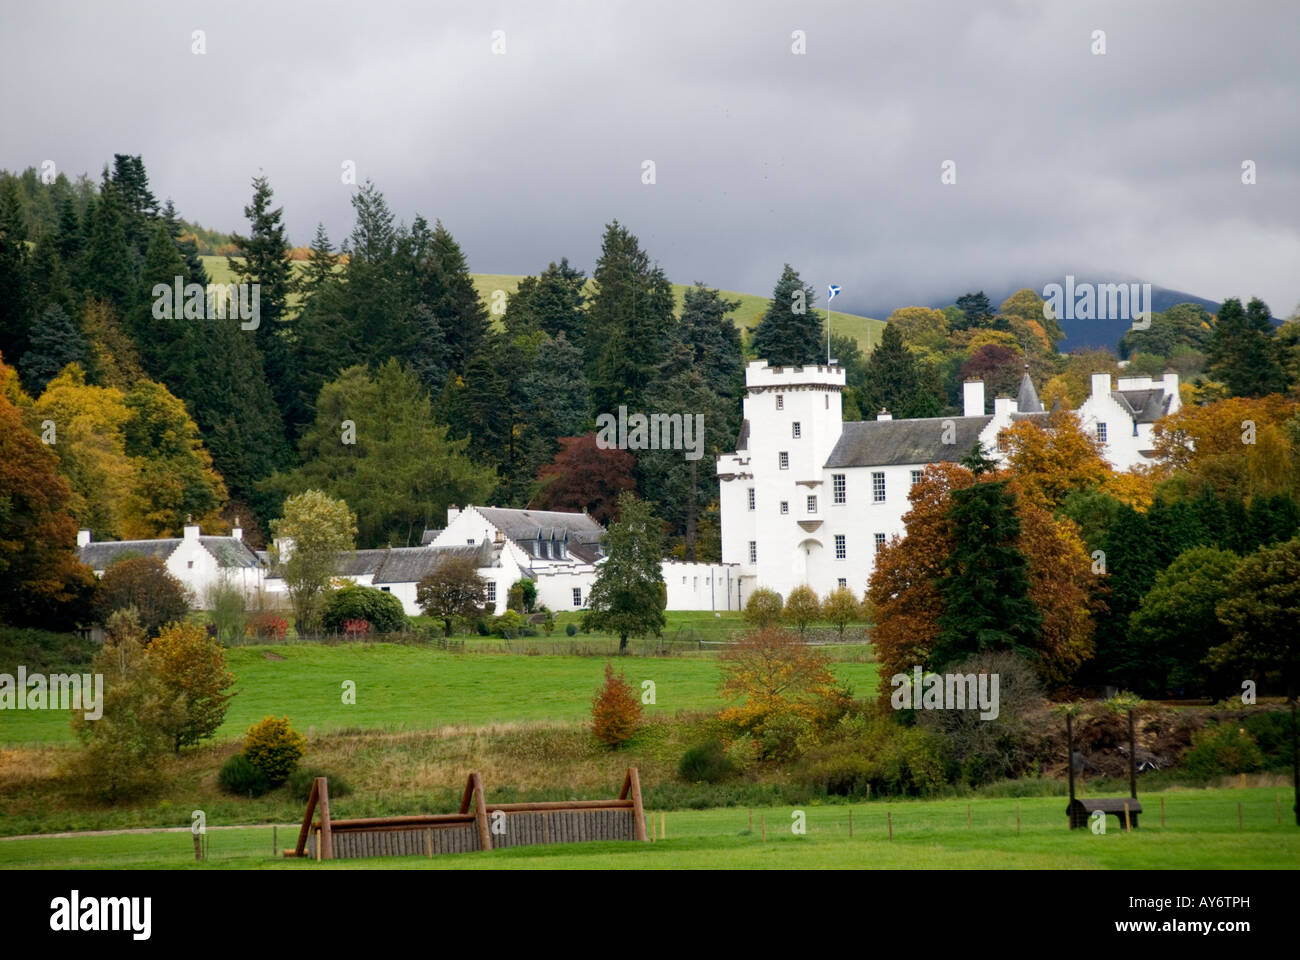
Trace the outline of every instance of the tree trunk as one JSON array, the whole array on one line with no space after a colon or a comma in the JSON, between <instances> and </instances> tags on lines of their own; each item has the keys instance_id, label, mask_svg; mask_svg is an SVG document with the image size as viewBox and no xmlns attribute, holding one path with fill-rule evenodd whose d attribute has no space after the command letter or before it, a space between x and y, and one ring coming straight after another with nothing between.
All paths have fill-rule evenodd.
<instances>
[{"instance_id":1,"label":"tree trunk","mask_svg":"<svg viewBox=\"0 0 1300 960\"><path fill-rule=\"evenodd\" d=\"M1292 735L1294 810L1297 826L1300 826L1300 734L1297 727L1297 693L1293 685L1291 692L1291 731Z\"/></svg>"},{"instance_id":2,"label":"tree trunk","mask_svg":"<svg viewBox=\"0 0 1300 960\"><path fill-rule=\"evenodd\" d=\"M620 641L619 654L622 655L626 648L628 635L624 633L620 635Z\"/></svg>"}]
</instances>

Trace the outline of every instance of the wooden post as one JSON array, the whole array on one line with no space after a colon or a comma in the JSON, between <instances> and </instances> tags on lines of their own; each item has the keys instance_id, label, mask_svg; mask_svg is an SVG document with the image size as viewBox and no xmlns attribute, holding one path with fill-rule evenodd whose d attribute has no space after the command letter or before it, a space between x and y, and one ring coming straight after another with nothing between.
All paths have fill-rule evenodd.
<instances>
[{"instance_id":1,"label":"wooden post","mask_svg":"<svg viewBox=\"0 0 1300 960\"><path fill-rule=\"evenodd\" d=\"M1162 829L1165 825L1165 799L1163 795L1161 797L1161 823Z\"/></svg>"},{"instance_id":2,"label":"wooden post","mask_svg":"<svg viewBox=\"0 0 1300 960\"><path fill-rule=\"evenodd\" d=\"M314 780L309 796L306 810L302 823L296 845L294 855L301 858L304 854L307 840L318 797L318 788L319 780Z\"/></svg>"},{"instance_id":3,"label":"wooden post","mask_svg":"<svg viewBox=\"0 0 1300 960\"><path fill-rule=\"evenodd\" d=\"M1137 799L1136 780L1136 749L1134 716L1131 708L1128 712L1128 723L1130 743L1129 760L1130 795L1132 799Z\"/></svg>"},{"instance_id":4,"label":"wooden post","mask_svg":"<svg viewBox=\"0 0 1300 960\"><path fill-rule=\"evenodd\" d=\"M1242 803L1239 801L1237 805L1239 831L1243 829L1243 816Z\"/></svg>"},{"instance_id":5,"label":"wooden post","mask_svg":"<svg viewBox=\"0 0 1300 960\"><path fill-rule=\"evenodd\" d=\"M487 814L484 789L480 773L475 772L470 775L470 784L475 795L475 817L478 828L481 849L487 851L493 850Z\"/></svg>"},{"instance_id":6,"label":"wooden post","mask_svg":"<svg viewBox=\"0 0 1300 960\"><path fill-rule=\"evenodd\" d=\"M655 827L655 823L653 815L653 812L648 814L650 842L654 843L656 840Z\"/></svg>"},{"instance_id":7,"label":"wooden post","mask_svg":"<svg viewBox=\"0 0 1300 960\"><path fill-rule=\"evenodd\" d=\"M1280 795L1276 795L1277 815L1277 822L1279 826L1281 823L1281 808Z\"/></svg>"},{"instance_id":8,"label":"wooden post","mask_svg":"<svg viewBox=\"0 0 1300 960\"><path fill-rule=\"evenodd\" d=\"M761 828L762 836L762 842L766 844L765 813L761 812L760 817Z\"/></svg>"},{"instance_id":9,"label":"wooden post","mask_svg":"<svg viewBox=\"0 0 1300 960\"><path fill-rule=\"evenodd\" d=\"M971 804L968 803L967 808L967 826L969 830L971 827Z\"/></svg>"},{"instance_id":10,"label":"wooden post","mask_svg":"<svg viewBox=\"0 0 1300 960\"><path fill-rule=\"evenodd\" d=\"M279 855L278 840L278 826L273 825L273 857Z\"/></svg>"},{"instance_id":11,"label":"wooden post","mask_svg":"<svg viewBox=\"0 0 1300 960\"><path fill-rule=\"evenodd\" d=\"M1124 818L1125 830L1127 833L1130 829L1130 806L1127 800L1124 804Z\"/></svg>"},{"instance_id":12,"label":"wooden post","mask_svg":"<svg viewBox=\"0 0 1300 960\"><path fill-rule=\"evenodd\" d=\"M317 843L316 858L318 862L322 860L322 854L321 831L319 827L317 827L315 832L316 832Z\"/></svg>"},{"instance_id":13,"label":"wooden post","mask_svg":"<svg viewBox=\"0 0 1300 960\"><path fill-rule=\"evenodd\" d=\"M749 824L748 829L750 834L752 835L752 808L748 812L748 822Z\"/></svg>"},{"instance_id":14,"label":"wooden post","mask_svg":"<svg viewBox=\"0 0 1300 960\"><path fill-rule=\"evenodd\" d=\"M1016 806L1017 837L1021 835L1021 816L1020 803L1018 802Z\"/></svg>"},{"instance_id":15,"label":"wooden post","mask_svg":"<svg viewBox=\"0 0 1300 960\"><path fill-rule=\"evenodd\" d=\"M660 823L660 839L666 839L666 812L661 810Z\"/></svg>"},{"instance_id":16,"label":"wooden post","mask_svg":"<svg viewBox=\"0 0 1300 960\"><path fill-rule=\"evenodd\" d=\"M1066 713L1067 739L1067 763L1069 790L1069 802L1070 810L1073 811L1075 799L1075 776L1073 763L1074 745L1071 714ZM1074 827L1074 822L1071 818L1069 826Z\"/></svg>"},{"instance_id":17,"label":"wooden post","mask_svg":"<svg viewBox=\"0 0 1300 960\"><path fill-rule=\"evenodd\" d=\"M333 859L332 835L327 778L322 777L316 779L321 822L319 838L320 848L318 859Z\"/></svg>"},{"instance_id":18,"label":"wooden post","mask_svg":"<svg viewBox=\"0 0 1300 960\"><path fill-rule=\"evenodd\" d=\"M200 861L203 859L202 844L202 838L200 834L194 832L193 837L194 856L196 861Z\"/></svg>"},{"instance_id":19,"label":"wooden post","mask_svg":"<svg viewBox=\"0 0 1300 960\"><path fill-rule=\"evenodd\" d=\"M887 818L889 837L889 841L892 842L892 811L887 811Z\"/></svg>"},{"instance_id":20,"label":"wooden post","mask_svg":"<svg viewBox=\"0 0 1300 960\"><path fill-rule=\"evenodd\" d=\"M636 839L643 842L647 841L645 818L638 772L636 767L629 767L618 799L628 799L629 793L633 803L634 816L636 831Z\"/></svg>"},{"instance_id":21,"label":"wooden post","mask_svg":"<svg viewBox=\"0 0 1300 960\"><path fill-rule=\"evenodd\" d=\"M849 837L852 838L853 836L853 812L850 806L848 813L848 827Z\"/></svg>"},{"instance_id":22,"label":"wooden post","mask_svg":"<svg viewBox=\"0 0 1300 960\"><path fill-rule=\"evenodd\" d=\"M431 858L433 857L432 836L432 830L426 827L425 834L427 855Z\"/></svg>"}]
</instances>

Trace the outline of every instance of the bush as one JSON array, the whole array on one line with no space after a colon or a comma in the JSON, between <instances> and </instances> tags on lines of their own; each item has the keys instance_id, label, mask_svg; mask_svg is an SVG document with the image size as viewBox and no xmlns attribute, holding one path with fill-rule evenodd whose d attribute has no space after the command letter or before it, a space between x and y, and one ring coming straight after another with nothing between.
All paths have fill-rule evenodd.
<instances>
[{"instance_id":1,"label":"bush","mask_svg":"<svg viewBox=\"0 0 1300 960\"><path fill-rule=\"evenodd\" d=\"M759 745L750 734L743 734L726 745L726 755L728 760L737 771L742 773L754 767L759 761Z\"/></svg>"},{"instance_id":2,"label":"bush","mask_svg":"<svg viewBox=\"0 0 1300 960\"><path fill-rule=\"evenodd\" d=\"M721 741L715 738L687 749L679 761L678 774L684 780L691 783L701 782L717 783L735 774L735 767L725 750Z\"/></svg>"},{"instance_id":3,"label":"bush","mask_svg":"<svg viewBox=\"0 0 1300 960\"><path fill-rule=\"evenodd\" d=\"M577 625L571 622L566 625L565 630L566 636L573 637L577 635L578 631Z\"/></svg>"},{"instance_id":4,"label":"bush","mask_svg":"<svg viewBox=\"0 0 1300 960\"><path fill-rule=\"evenodd\" d=\"M363 619L349 619L342 622L342 630L345 635L350 638L364 637L370 633L371 626L369 622Z\"/></svg>"},{"instance_id":5,"label":"bush","mask_svg":"<svg viewBox=\"0 0 1300 960\"><path fill-rule=\"evenodd\" d=\"M1268 711L1248 715L1241 724L1255 740L1263 755L1265 764L1268 769L1282 769L1289 768L1291 764L1291 729L1289 713L1281 711Z\"/></svg>"},{"instance_id":6,"label":"bush","mask_svg":"<svg viewBox=\"0 0 1300 960\"><path fill-rule=\"evenodd\" d=\"M154 556L126 555L110 565L97 583L93 604L98 623L105 624L112 613L134 607L139 621L147 637L153 637L164 624L187 619L193 599L183 584L168 571L163 561Z\"/></svg>"},{"instance_id":7,"label":"bush","mask_svg":"<svg viewBox=\"0 0 1300 960\"><path fill-rule=\"evenodd\" d=\"M246 734L243 753L252 764L263 771L273 786L284 782L296 767L305 750L305 739L291 728L288 718L269 716L248 729Z\"/></svg>"},{"instance_id":8,"label":"bush","mask_svg":"<svg viewBox=\"0 0 1300 960\"><path fill-rule=\"evenodd\" d=\"M223 791L236 795L252 797L260 796L271 790L271 783L265 772L253 763L242 753L236 753L227 759L218 772L218 784Z\"/></svg>"},{"instance_id":9,"label":"bush","mask_svg":"<svg viewBox=\"0 0 1300 960\"><path fill-rule=\"evenodd\" d=\"M750 596L745 605L743 616L745 621L758 628L764 628L776 625L780 621L783 611L783 603L780 594L773 590L766 588L758 588Z\"/></svg>"},{"instance_id":10,"label":"bush","mask_svg":"<svg viewBox=\"0 0 1300 960\"><path fill-rule=\"evenodd\" d=\"M324 777L328 779L328 790L331 800L350 795L352 791L348 783L339 776L320 769L300 769L294 771L289 777L287 783L289 794L292 799L305 804L309 797L315 778Z\"/></svg>"},{"instance_id":11,"label":"bush","mask_svg":"<svg viewBox=\"0 0 1300 960\"><path fill-rule=\"evenodd\" d=\"M326 597L321 617L322 628L330 632L342 632L347 621L364 619L375 633L381 634L405 630L409 624L400 600L392 594L372 587L351 585L332 592Z\"/></svg>"},{"instance_id":12,"label":"bush","mask_svg":"<svg viewBox=\"0 0 1300 960\"><path fill-rule=\"evenodd\" d=\"M259 612L249 615L246 626L246 636L259 641L272 642L278 642L283 641L287 633L288 625L286 618L271 612Z\"/></svg>"},{"instance_id":13,"label":"bush","mask_svg":"<svg viewBox=\"0 0 1300 960\"><path fill-rule=\"evenodd\" d=\"M641 718L642 705L633 688L627 681L624 673L614 676L612 664L607 662L604 671L605 681L593 700L592 716L593 720L593 732L600 741L615 748L635 734Z\"/></svg>"},{"instance_id":14,"label":"bush","mask_svg":"<svg viewBox=\"0 0 1300 960\"><path fill-rule=\"evenodd\" d=\"M478 635L485 637L490 636L492 632L486 619L480 619L475 622L475 629Z\"/></svg>"},{"instance_id":15,"label":"bush","mask_svg":"<svg viewBox=\"0 0 1300 960\"><path fill-rule=\"evenodd\" d=\"M1255 740L1249 732L1233 723L1225 724L1212 724L1192 735L1192 748L1185 754L1184 759L1187 770L1193 776L1206 779L1225 775L1256 771L1264 766L1264 757Z\"/></svg>"},{"instance_id":16,"label":"bush","mask_svg":"<svg viewBox=\"0 0 1300 960\"><path fill-rule=\"evenodd\" d=\"M827 743L809 747L796 773L797 780L810 788L837 795L858 796L870 789L875 794L920 795L936 792L946 784L949 765L944 739L929 730L904 726L889 717L870 717L859 715L842 718Z\"/></svg>"},{"instance_id":17,"label":"bush","mask_svg":"<svg viewBox=\"0 0 1300 960\"><path fill-rule=\"evenodd\" d=\"M490 631L497 636L507 639L514 639L521 635L523 620L520 614L513 610L508 609L501 615L490 618Z\"/></svg>"}]
</instances>

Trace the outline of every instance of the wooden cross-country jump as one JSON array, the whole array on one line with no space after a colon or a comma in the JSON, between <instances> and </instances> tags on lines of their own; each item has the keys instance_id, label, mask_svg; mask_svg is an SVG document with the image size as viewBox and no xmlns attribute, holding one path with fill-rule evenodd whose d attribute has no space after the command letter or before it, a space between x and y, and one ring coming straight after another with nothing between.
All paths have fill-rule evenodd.
<instances>
[{"instance_id":1,"label":"wooden cross-country jump","mask_svg":"<svg viewBox=\"0 0 1300 960\"><path fill-rule=\"evenodd\" d=\"M647 841L646 825L637 768L628 767L618 799L519 803L488 803L480 774L470 773L458 812L454 813L336 820L331 819L327 778L317 778L313 783L295 848L283 855L321 860L332 859L467 852L537 844L616 840Z\"/></svg>"}]
</instances>

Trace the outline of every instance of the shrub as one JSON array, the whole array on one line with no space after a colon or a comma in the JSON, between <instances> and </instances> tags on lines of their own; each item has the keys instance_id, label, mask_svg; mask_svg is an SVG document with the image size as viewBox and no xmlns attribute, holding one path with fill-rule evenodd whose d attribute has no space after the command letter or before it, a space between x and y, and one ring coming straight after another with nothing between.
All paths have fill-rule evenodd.
<instances>
[{"instance_id":1,"label":"shrub","mask_svg":"<svg viewBox=\"0 0 1300 960\"><path fill-rule=\"evenodd\" d=\"M480 619L475 622L475 629L478 634L483 637L490 636L492 631L486 619Z\"/></svg>"},{"instance_id":2,"label":"shrub","mask_svg":"<svg viewBox=\"0 0 1300 960\"><path fill-rule=\"evenodd\" d=\"M738 772L744 772L752 768L758 763L760 758L759 753L760 746L750 734L743 734L726 745L726 755L728 760Z\"/></svg>"},{"instance_id":3,"label":"shrub","mask_svg":"<svg viewBox=\"0 0 1300 960\"><path fill-rule=\"evenodd\" d=\"M261 641L278 642L283 641L287 633L288 624L285 618L272 612L258 612L249 616L246 626L246 636Z\"/></svg>"},{"instance_id":4,"label":"shrub","mask_svg":"<svg viewBox=\"0 0 1300 960\"><path fill-rule=\"evenodd\" d=\"M300 769L294 771L289 777L287 783L289 794L292 799L305 804L309 797L314 781L319 777L324 777L328 779L328 791L331 799L347 796L352 792L349 784L339 776L320 769Z\"/></svg>"},{"instance_id":5,"label":"shrub","mask_svg":"<svg viewBox=\"0 0 1300 960\"><path fill-rule=\"evenodd\" d=\"M766 588L758 588L750 596L745 606L743 616L746 621L755 627L762 628L774 626L780 621L783 610L783 604L780 594L773 590Z\"/></svg>"},{"instance_id":6,"label":"shrub","mask_svg":"<svg viewBox=\"0 0 1300 960\"><path fill-rule=\"evenodd\" d=\"M600 741L612 747L617 747L635 733L641 719L642 707L634 689L627 681L623 673L614 676L612 664L606 662L604 674L605 678L603 686L598 690L593 701L592 714L593 732Z\"/></svg>"},{"instance_id":7,"label":"shrub","mask_svg":"<svg viewBox=\"0 0 1300 960\"><path fill-rule=\"evenodd\" d=\"M505 639L513 639L521 635L523 620L519 613L514 610L508 609L501 615L490 618L490 632Z\"/></svg>"},{"instance_id":8,"label":"shrub","mask_svg":"<svg viewBox=\"0 0 1300 960\"><path fill-rule=\"evenodd\" d=\"M364 619L349 619L342 622L342 630L344 634L350 638L363 637L370 633L371 626L369 622Z\"/></svg>"},{"instance_id":9,"label":"shrub","mask_svg":"<svg viewBox=\"0 0 1300 960\"><path fill-rule=\"evenodd\" d=\"M1224 724L1212 724L1192 735L1192 747L1184 756L1185 765L1190 775L1205 778L1260 770L1264 764L1263 755L1251 734L1234 723Z\"/></svg>"},{"instance_id":10,"label":"shrub","mask_svg":"<svg viewBox=\"0 0 1300 960\"><path fill-rule=\"evenodd\" d=\"M332 592L326 598L321 616L321 622L324 629L331 632L343 632L345 623L350 620L366 620L375 633L381 634L405 630L409 625L401 601L393 594L371 587L351 585Z\"/></svg>"},{"instance_id":11,"label":"shrub","mask_svg":"<svg viewBox=\"0 0 1300 960\"><path fill-rule=\"evenodd\" d=\"M782 618L787 622L797 627L802 638L808 624L821 617L821 604L815 592L809 586L801 585L791 591L782 610Z\"/></svg>"},{"instance_id":12,"label":"shrub","mask_svg":"<svg viewBox=\"0 0 1300 960\"><path fill-rule=\"evenodd\" d=\"M279 785L292 773L305 750L305 739L291 728L288 718L269 716L250 727L246 734L243 753L252 764L263 771L272 785Z\"/></svg>"},{"instance_id":13,"label":"shrub","mask_svg":"<svg viewBox=\"0 0 1300 960\"><path fill-rule=\"evenodd\" d=\"M735 774L735 768L720 741L715 738L688 748L681 757L678 767L678 774L683 780L693 783L700 782L717 783Z\"/></svg>"},{"instance_id":14,"label":"shrub","mask_svg":"<svg viewBox=\"0 0 1300 960\"><path fill-rule=\"evenodd\" d=\"M566 636L573 637L577 635L578 631L577 625L571 622L566 625L565 630Z\"/></svg>"},{"instance_id":15,"label":"shrub","mask_svg":"<svg viewBox=\"0 0 1300 960\"><path fill-rule=\"evenodd\" d=\"M223 791L236 795L252 797L262 796L272 788L265 771L252 763L243 753L236 753L227 759L218 772L218 784Z\"/></svg>"},{"instance_id":16,"label":"shrub","mask_svg":"<svg viewBox=\"0 0 1300 960\"><path fill-rule=\"evenodd\" d=\"M187 619L192 598L182 583L168 571L163 561L153 556L128 555L111 564L97 583L93 604L97 621L104 624L113 613L132 607L136 609L139 623L147 637L153 637L164 624Z\"/></svg>"},{"instance_id":17,"label":"shrub","mask_svg":"<svg viewBox=\"0 0 1300 960\"><path fill-rule=\"evenodd\" d=\"M1255 740L1264 757L1265 765L1270 769L1281 769L1291 766L1291 730L1289 713L1279 711L1268 711L1248 715L1241 724Z\"/></svg>"},{"instance_id":18,"label":"shrub","mask_svg":"<svg viewBox=\"0 0 1300 960\"><path fill-rule=\"evenodd\" d=\"M858 716L845 716L831 734L828 742L808 748L796 774L798 780L813 789L823 790L831 794L854 796L869 790L879 794L919 795L933 793L945 785L949 766L945 743L941 737L926 729L905 726L888 717Z\"/></svg>"}]
</instances>

